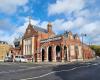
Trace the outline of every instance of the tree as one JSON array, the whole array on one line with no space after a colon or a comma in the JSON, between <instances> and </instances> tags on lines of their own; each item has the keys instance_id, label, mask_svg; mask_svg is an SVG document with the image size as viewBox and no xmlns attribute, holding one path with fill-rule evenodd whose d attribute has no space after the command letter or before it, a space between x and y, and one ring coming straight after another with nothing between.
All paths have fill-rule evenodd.
<instances>
[{"instance_id":1,"label":"tree","mask_svg":"<svg viewBox=\"0 0 100 80\"><path fill-rule=\"evenodd\" d=\"M91 48L95 51L96 55L96 56L100 56L100 45L91 45Z\"/></svg>"}]
</instances>

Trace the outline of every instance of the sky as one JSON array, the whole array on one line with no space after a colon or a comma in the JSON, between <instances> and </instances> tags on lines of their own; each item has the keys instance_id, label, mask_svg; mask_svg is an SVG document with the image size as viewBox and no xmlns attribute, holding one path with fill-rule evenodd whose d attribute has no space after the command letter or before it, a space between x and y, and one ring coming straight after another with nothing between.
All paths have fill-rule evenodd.
<instances>
[{"instance_id":1,"label":"sky","mask_svg":"<svg viewBox=\"0 0 100 80\"><path fill-rule=\"evenodd\" d=\"M75 33L79 34L81 40L81 34L83 33L88 35L85 37L84 38L84 42L88 44L89 43L100 45L100 0L0 0L0 40L6 41L11 44L13 43L14 39L24 35L23 34L25 33L25 29L26 29L29 22L29 16L31 16L31 23L38 26L46 29L47 27L48 22L51 22L53 27L53 31L57 34L60 34L64 32L65 31L72 31L74 35Z\"/></svg>"}]
</instances>

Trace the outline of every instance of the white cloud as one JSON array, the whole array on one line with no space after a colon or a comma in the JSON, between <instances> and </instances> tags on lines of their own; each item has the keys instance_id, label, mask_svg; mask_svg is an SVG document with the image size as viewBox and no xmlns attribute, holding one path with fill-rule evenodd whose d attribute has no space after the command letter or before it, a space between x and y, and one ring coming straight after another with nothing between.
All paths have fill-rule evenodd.
<instances>
[{"instance_id":1,"label":"white cloud","mask_svg":"<svg viewBox=\"0 0 100 80\"><path fill-rule=\"evenodd\" d=\"M100 45L100 36L98 36L94 38L93 39L91 43L94 44Z\"/></svg>"},{"instance_id":2,"label":"white cloud","mask_svg":"<svg viewBox=\"0 0 100 80\"><path fill-rule=\"evenodd\" d=\"M69 30L73 27L73 23L70 21L66 21L63 19L58 19L52 22L54 31L57 33L61 31L68 30Z\"/></svg>"},{"instance_id":3,"label":"white cloud","mask_svg":"<svg viewBox=\"0 0 100 80\"><path fill-rule=\"evenodd\" d=\"M80 33L85 33L92 37L95 37L96 35L100 35L100 28L99 30L100 21L94 21L96 22L92 22L83 26L80 30Z\"/></svg>"},{"instance_id":4,"label":"white cloud","mask_svg":"<svg viewBox=\"0 0 100 80\"><path fill-rule=\"evenodd\" d=\"M83 17L87 17L92 16L90 15L94 13L92 13L87 9L83 9L85 10L76 11L75 14L76 17L81 17L79 16Z\"/></svg>"},{"instance_id":5,"label":"white cloud","mask_svg":"<svg viewBox=\"0 0 100 80\"><path fill-rule=\"evenodd\" d=\"M51 23L53 23L53 27L54 31L58 32L60 31L69 30L67 31L74 29L78 29L78 32L80 28L81 28L85 25L89 23L84 17L78 17L74 20L68 20L68 21L64 19L56 19L56 20Z\"/></svg>"},{"instance_id":6,"label":"white cloud","mask_svg":"<svg viewBox=\"0 0 100 80\"><path fill-rule=\"evenodd\" d=\"M78 11L84 8L85 2L85 0L56 0L56 3L50 4L48 8L48 11L49 15L57 14L64 13L70 13L76 11Z\"/></svg>"},{"instance_id":7,"label":"white cloud","mask_svg":"<svg viewBox=\"0 0 100 80\"><path fill-rule=\"evenodd\" d=\"M0 11L6 13L7 14L11 14L15 12L16 12L18 6L23 6L29 1L27 0L9 0L11 1L7 0L0 0Z\"/></svg>"}]
</instances>

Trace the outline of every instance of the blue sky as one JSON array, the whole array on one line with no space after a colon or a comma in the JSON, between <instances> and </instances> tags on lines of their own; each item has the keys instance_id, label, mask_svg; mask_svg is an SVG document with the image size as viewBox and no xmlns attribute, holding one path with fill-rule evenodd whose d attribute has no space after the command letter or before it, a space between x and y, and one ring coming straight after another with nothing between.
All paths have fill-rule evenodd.
<instances>
[{"instance_id":1,"label":"blue sky","mask_svg":"<svg viewBox=\"0 0 100 80\"><path fill-rule=\"evenodd\" d=\"M53 30L57 33L59 34L66 30L68 31L72 31L74 33L78 33L79 35L82 33L86 33L87 35L87 36L84 41L87 43L91 42L94 44L100 44L100 24L100 0L0 0L0 40L9 41L7 42L12 43L15 38L19 38L18 37L23 35L28 24L29 19L28 19L30 15L32 17L32 21L31 19L32 24L45 28L48 22L51 22L53 26Z\"/></svg>"}]
</instances>

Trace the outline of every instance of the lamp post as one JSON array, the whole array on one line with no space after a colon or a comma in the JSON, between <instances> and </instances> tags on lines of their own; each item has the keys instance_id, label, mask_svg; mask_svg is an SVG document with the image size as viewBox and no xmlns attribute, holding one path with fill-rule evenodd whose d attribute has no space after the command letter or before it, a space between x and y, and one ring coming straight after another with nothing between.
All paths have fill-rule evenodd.
<instances>
[{"instance_id":1,"label":"lamp post","mask_svg":"<svg viewBox=\"0 0 100 80\"><path fill-rule=\"evenodd\" d=\"M82 52L83 62L84 60L84 51L83 47L84 41L84 37L88 36L87 35L83 33L81 33L82 39Z\"/></svg>"}]
</instances>

